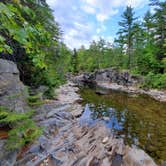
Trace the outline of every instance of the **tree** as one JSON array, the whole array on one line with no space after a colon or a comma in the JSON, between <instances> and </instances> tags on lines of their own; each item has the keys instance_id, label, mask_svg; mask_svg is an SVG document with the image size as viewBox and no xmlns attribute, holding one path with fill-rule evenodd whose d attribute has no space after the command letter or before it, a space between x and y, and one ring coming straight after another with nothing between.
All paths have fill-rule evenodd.
<instances>
[{"instance_id":1,"label":"tree","mask_svg":"<svg viewBox=\"0 0 166 166\"><path fill-rule=\"evenodd\" d=\"M21 73L20 77L23 82L28 85L38 86L40 85L55 86L61 81L58 75L59 70L59 66L57 62L62 58L59 54L63 53L57 48L60 42L61 34L62 34L59 26L57 22L55 22L52 12L45 0L22 0L24 1L16 0L1 0L0 5L0 57L14 61L17 65ZM49 77L52 76L52 78Z\"/></svg>"},{"instance_id":2,"label":"tree","mask_svg":"<svg viewBox=\"0 0 166 166\"><path fill-rule=\"evenodd\" d=\"M151 35L153 31L153 19L154 21L153 16L149 10L148 10L145 15L143 21L143 23L144 29L147 35L146 34L147 38L147 41L149 39L149 35Z\"/></svg>"},{"instance_id":3,"label":"tree","mask_svg":"<svg viewBox=\"0 0 166 166\"><path fill-rule=\"evenodd\" d=\"M119 22L119 26L120 24L121 28L119 31L120 35L121 33L121 38L123 37L124 40L121 42L125 42L122 44L126 45L127 49L128 59L128 68L131 68L131 63L132 53L133 43L134 27L134 21L136 18L134 16L133 8L131 6L127 6L125 11L124 12L122 16L123 20Z\"/></svg>"},{"instance_id":4,"label":"tree","mask_svg":"<svg viewBox=\"0 0 166 166\"><path fill-rule=\"evenodd\" d=\"M72 59L73 73L77 73L78 71L78 56L77 51L74 47Z\"/></svg>"},{"instance_id":5,"label":"tree","mask_svg":"<svg viewBox=\"0 0 166 166\"><path fill-rule=\"evenodd\" d=\"M154 10L155 10L154 17L154 21L153 25L154 31L155 29L154 36L156 41L157 47L158 45L159 50L157 54L158 59L161 60L165 57L164 54L165 54L166 48L164 44L166 37L166 2L161 2L157 0L151 0L151 5L155 7Z\"/></svg>"}]
</instances>

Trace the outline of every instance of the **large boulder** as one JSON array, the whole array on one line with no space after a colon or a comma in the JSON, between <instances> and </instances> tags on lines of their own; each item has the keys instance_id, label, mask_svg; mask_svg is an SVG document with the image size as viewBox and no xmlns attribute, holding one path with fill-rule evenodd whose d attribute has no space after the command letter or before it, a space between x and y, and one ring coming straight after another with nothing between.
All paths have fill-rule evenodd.
<instances>
[{"instance_id":1,"label":"large boulder","mask_svg":"<svg viewBox=\"0 0 166 166\"><path fill-rule=\"evenodd\" d=\"M98 70L94 73L94 77L96 82L103 82L116 83L120 85L127 86L134 86L142 83L143 82L143 78L138 76L131 75L129 72L124 70L125 71L120 71L115 68L107 68L109 69L104 69Z\"/></svg>"},{"instance_id":2,"label":"large boulder","mask_svg":"<svg viewBox=\"0 0 166 166\"><path fill-rule=\"evenodd\" d=\"M19 72L15 63L6 60L0 59L0 105L3 106L8 107L8 109L12 111L23 112L27 111L27 107L26 100L27 95L26 88L20 80L19 76Z\"/></svg>"},{"instance_id":3,"label":"large boulder","mask_svg":"<svg viewBox=\"0 0 166 166\"><path fill-rule=\"evenodd\" d=\"M114 68L107 68L109 69L104 69L96 70L95 72L91 73L85 73L79 76L74 77L73 80L77 85L85 86L86 85L90 86L95 85L97 85L99 83L115 83L119 85L126 86L136 86L143 83L143 78L138 76L132 75L127 71L119 71L118 69Z\"/></svg>"}]
</instances>

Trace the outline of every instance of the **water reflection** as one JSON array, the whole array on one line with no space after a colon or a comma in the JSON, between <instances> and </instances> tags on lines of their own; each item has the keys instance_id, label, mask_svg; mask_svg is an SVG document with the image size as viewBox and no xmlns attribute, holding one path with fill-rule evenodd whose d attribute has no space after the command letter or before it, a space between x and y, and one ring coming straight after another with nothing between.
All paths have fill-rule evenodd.
<instances>
[{"instance_id":1,"label":"water reflection","mask_svg":"<svg viewBox=\"0 0 166 166\"><path fill-rule=\"evenodd\" d=\"M132 96L122 93L110 91L110 94L101 96L96 94L93 90L87 90L89 89L81 91L81 94L84 100L85 110L83 114L80 118L80 123L86 123L90 125L95 124L97 120L102 122L115 133L117 137L123 137L126 143L132 145L137 145L143 149L154 158L159 162L165 160L166 160L166 104L158 102L146 96Z\"/></svg>"}]
</instances>

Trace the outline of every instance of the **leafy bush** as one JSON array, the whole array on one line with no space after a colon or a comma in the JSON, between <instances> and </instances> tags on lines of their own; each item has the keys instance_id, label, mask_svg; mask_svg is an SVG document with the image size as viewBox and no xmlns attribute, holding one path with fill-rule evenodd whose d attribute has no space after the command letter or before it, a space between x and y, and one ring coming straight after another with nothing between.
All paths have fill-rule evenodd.
<instances>
[{"instance_id":1,"label":"leafy bush","mask_svg":"<svg viewBox=\"0 0 166 166\"><path fill-rule=\"evenodd\" d=\"M32 86L46 85L50 87L57 86L63 83L64 76L68 69L70 56L70 52L64 44L59 41L61 35L61 31L59 26L57 22L55 22L52 11L46 3L46 2L42 0L36 1L37 0L14 1L10 1L2 0L0 3L0 58L10 59L17 63L18 68L20 71L20 77L23 82L27 85Z\"/></svg>"},{"instance_id":2,"label":"leafy bush","mask_svg":"<svg viewBox=\"0 0 166 166\"><path fill-rule=\"evenodd\" d=\"M151 72L145 77L145 82L144 86L147 87L152 88L156 88L165 89L166 87L166 73L162 74L155 74Z\"/></svg>"},{"instance_id":3,"label":"leafy bush","mask_svg":"<svg viewBox=\"0 0 166 166\"><path fill-rule=\"evenodd\" d=\"M6 148L11 150L19 148L25 145L26 144L33 142L42 132L41 128L37 127L35 123L32 119L30 119L33 114L33 111L30 111L26 113L22 113L10 112L7 108L3 107L0 107L0 125L3 126L7 126L11 128L11 130L9 130L8 137L6 144Z\"/></svg>"}]
</instances>

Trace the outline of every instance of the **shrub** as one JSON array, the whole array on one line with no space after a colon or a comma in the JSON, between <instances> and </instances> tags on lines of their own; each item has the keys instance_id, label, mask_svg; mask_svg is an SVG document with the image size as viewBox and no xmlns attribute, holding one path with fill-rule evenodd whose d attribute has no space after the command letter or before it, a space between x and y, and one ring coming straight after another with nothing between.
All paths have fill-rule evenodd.
<instances>
[{"instance_id":1,"label":"shrub","mask_svg":"<svg viewBox=\"0 0 166 166\"><path fill-rule=\"evenodd\" d=\"M22 113L10 112L7 108L3 107L0 107L0 125L3 126L8 126L10 129L8 133L8 138L6 144L6 148L12 150L19 148L25 145L26 144L30 143L36 139L42 132L41 128L37 127L35 123L31 118L31 115L32 117L34 111L30 111L26 113Z\"/></svg>"},{"instance_id":2,"label":"shrub","mask_svg":"<svg viewBox=\"0 0 166 166\"><path fill-rule=\"evenodd\" d=\"M149 72L147 76L146 74L145 81L144 87L145 85L145 87L154 88L165 89L166 87L166 73L162 74L155 74L151 72L150 73Z\"/></svg>"}]
</instances>

